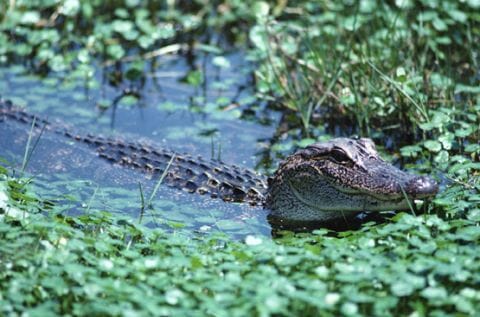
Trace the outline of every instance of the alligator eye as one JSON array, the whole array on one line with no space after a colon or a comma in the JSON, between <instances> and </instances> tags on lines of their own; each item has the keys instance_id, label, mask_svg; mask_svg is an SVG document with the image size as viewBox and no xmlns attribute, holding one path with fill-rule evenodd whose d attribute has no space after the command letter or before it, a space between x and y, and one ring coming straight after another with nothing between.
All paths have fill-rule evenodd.
<instances>
[{"instance_id":1,"label":"alligator eye","mask_svg":"<svg viewBox=\"0 0 480 317\"><path fill-rule=\"evenodd\" d=\"M338 149L334 149L330 152L330 156L335 162L340 163L346 163L351 162L351 160L347 154L342 150Z\"/></svg>"}]
</instances>

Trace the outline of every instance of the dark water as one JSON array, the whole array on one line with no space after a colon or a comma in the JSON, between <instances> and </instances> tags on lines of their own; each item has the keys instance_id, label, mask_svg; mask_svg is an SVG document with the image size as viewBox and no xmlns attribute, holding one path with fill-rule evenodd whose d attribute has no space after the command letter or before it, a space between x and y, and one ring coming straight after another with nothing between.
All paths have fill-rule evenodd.
<instances>
[{"instance_id":1,"label":"dark water","mask_svg":"<svg viewBox=\"0 0 480 317\"><path fill-rule=\"evenodd\" d=\"M260 153L265 146L263 140L271 137L275 127L247 119L246 112L259 111L255 116L274 122L279 118L277 114L266 110L253 96L250 79L251 68L240 53L225 55L230 66L226 68L215 66L212 56L200 52L194 61L179 55L164 57L155 62L161 66L147 70L141 81L127 81L114 85L107 83L105 77L112 72L97 65L94 81L65 74L59 74L42 77L29 74L28 70L20 66L0 67L0 95L51 121L60 120L81 131L116 136L129 140L146 140L159 146L183 153L199 154L206 158L220 158L226 162L251 168L257 165ZM128 215L141 222L151 226L177 227L183 226L190 230L211 231L218 230L237 237L253 234L270 235L270 226L266 219L266 213L262 208L224 202L162 186L153 199L153 210L141 210L141 196L148 200L157 181L137 171L115 166L100 159L88 148L45 131L41 136L25 171L34 177L34 185L42 197L60 201L68 213L108 211ZM6 158L18 168L22 163L30 127L13 122L2 122L0 126L0 157ZM183 79L192 69L201 70L205 75L205 81L197 86L186 84Z\"/></svg>"}]
</instances>

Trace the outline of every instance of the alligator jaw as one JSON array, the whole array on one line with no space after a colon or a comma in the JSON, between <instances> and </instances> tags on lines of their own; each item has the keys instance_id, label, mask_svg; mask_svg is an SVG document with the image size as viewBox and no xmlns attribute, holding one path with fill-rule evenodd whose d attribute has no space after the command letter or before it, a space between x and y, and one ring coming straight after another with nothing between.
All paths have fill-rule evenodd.
<instances>
[{"instance_id":1,"label":"alligator jaw","mask_svg":"<svg viewBox=\"0 0 480 317\"><path fill-rule=\"evenodd\" d=\"M392 187L397 189L397 190L388 194L377 194L374 192L366 190L361 191L354 190L340 186L336 186L333 182L332 186L336 187L338 191L351 195L363 195L377 201L385 202L385 206L389 202L401 205L400 202L405 200L405 206L409 206L405 198L412 200L421 200L430 198L436 195L439 188L437 182L428 176L417 176L412 174L408 174L411 179L409 182L402 184L398 183Z\"/></svg>"}]
</instances>

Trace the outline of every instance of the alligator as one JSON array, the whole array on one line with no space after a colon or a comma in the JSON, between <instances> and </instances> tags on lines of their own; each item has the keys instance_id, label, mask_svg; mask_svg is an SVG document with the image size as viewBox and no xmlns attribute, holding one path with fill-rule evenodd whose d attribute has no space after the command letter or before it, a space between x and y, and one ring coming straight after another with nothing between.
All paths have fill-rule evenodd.
<instances>
[{"instance_id":1,"label":"alligator","mask_svg":"<svg viewBox=\"0 0 480 317\"><path fill-rule=\"evenodd\" d=\"M205 194L228 201L249 203L253 205L260 205L267 209L273 217L287 221L299 221L332 222L363 212L392 211L408 209L413 199L426 199L434 196L438 190L438 184L430 177L417 175L403 171L382 159L379 155L372 140L367 138L335 138L328 141L311 144L286 158L271 177L263 176L251 170L234 165L229 165L220 160L209 160L196 156L178 153L140 142L128 141L117 138L78 133L65 124L53 123L29 113L9 101L0 99L0 121L15 120L40 129L49 130L68 138L86 144L95 151L98 156L112 163L149 173L153 177L163 177L163 183L192 193Z\"/></svg>"}]
</instances>

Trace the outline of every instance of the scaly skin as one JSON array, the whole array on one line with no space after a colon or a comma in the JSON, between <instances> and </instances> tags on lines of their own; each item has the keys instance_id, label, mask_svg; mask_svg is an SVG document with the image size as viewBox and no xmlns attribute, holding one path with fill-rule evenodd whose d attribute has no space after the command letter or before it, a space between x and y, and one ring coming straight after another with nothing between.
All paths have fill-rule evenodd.
<instances>
[{"instance_id":1,"label":"scaly skin","mask_svg":"<svg viewBox=\"0 0 480 317\"><path fill-rule=\"evenodd\" d=\"M137 142L130 142L118 139L76 133L63 124L53 124L28 113L6 101L0 99L0 121L7 119L22 122L32 126L34 119L37 127L52 131L63 136L88 145L102 158L116 164L141 170L154 175L161 175L171 161L164 180L168 185L194 193L205 194L228 201L245 202L255 205L261 205L270 210L273 216L286 220L331 222L362 211L375 211L402 210L408 208L407 199L424 199L434 196L438 190L438 184L429 177L419 176L402 171L380 158L372 141L365 138L358 139L342 138L333 139L327 142L313 144L288 157L269 180L253 171L224 163L217 160L208 160L174 152Z\"/></svg>"}]
</instances>

